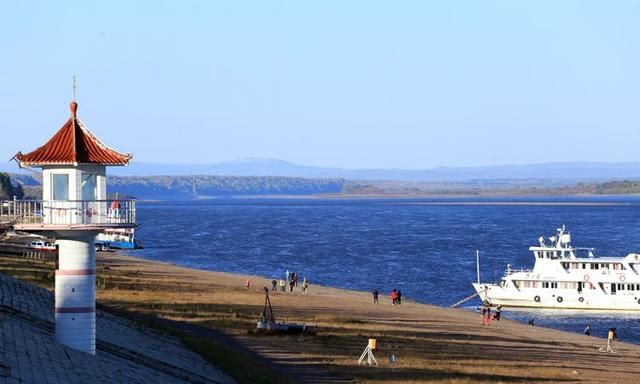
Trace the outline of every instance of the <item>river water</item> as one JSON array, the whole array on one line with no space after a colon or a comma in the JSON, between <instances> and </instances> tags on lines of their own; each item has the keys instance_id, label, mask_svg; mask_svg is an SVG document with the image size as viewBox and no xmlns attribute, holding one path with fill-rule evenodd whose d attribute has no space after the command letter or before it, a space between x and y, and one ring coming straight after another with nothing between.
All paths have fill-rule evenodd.
<instances>
[{"instance_id":1,"label":"river water","mask_svg":"<svg viewBox=\"0 0 640 384\"><path fill-rule=\"evenodd\" d=\"M483 282L499 280L508 262L515 268L531 268L535 260L528 250L541 235L550 236L563 223L571 233L574 246L595 247L597 255L618 256L640 251L640 198L599 197L567 199L547 198L525 199L504 198L486 199L345 200L337 199L228 199L180 202L138 203L138 238L147 248L131 252L137 256L200 269L252 274L283 278L287 269L307 278L309 282L351 289L369 291L375 287L387 294L393 288L401 288L404 298L446 307L475 292L470 284L476 280L476 250L480 250L481 278ZM640 320L636 314L580 313L548 311L505 311L503 316L525 322L534 317L536 324L580 333L590 323L594 335L605 336L608 327L616 326L622 340L640 343ZM467 303L468 310L474 310L480 300L475 299ZM502 202L526 204L498 204Z\"/></svg>"}]
</instances>

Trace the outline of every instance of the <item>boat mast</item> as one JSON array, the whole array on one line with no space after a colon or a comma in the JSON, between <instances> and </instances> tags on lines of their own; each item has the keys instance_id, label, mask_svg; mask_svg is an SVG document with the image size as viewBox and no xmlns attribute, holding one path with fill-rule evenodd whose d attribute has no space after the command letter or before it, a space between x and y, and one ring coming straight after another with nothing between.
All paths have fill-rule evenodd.
<instances>
[{"instance_id":1,"label":"boat mast","mask_svg":"<svg viewBox=\"0 0 640 384\"><path fill-rule=\"evenodd\" d=\"M476 254L477 268L477 283L480 284L480 278L479 261L479 250L476 250Z\"/></svg>"}]
</instances>

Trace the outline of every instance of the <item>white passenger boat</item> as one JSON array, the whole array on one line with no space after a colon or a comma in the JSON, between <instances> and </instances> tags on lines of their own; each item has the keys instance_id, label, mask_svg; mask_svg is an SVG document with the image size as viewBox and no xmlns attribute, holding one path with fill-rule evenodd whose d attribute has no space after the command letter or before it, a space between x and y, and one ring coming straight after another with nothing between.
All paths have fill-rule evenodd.
<instances>
[{"instance_id":1,"label":"white passenger boat","mask_svg":"<svg viewBox=\"0 0 640 384\"><path fill-rule=\"evenodd\" d=\"M640 310L640 254L631 253L624 257L594 257L593 248L576 248L572 246L570 233L563 227L557 229L557 234L549 238L549 243L545 242L544 236L539 238L539 245L530 247L535 259L534 269L528 270L513 270L508 264L504 276L498 284L480 283L472 284L481 299L493 305L501 305L505 307L555 308L585 310Z\"/></svg>"},{"instance_id":2,"label":"white passenger boat","mask_svg":"<svg viewBox=\"0 0 640 384\"><path fill-rule=\"evenodd\" d=\"M144 247L135 238L135 228L110 228L103 231L96 236L95 242L96 250L106 251L113 248L116 249L140 249Z\"/></svg>"}]
</instances>

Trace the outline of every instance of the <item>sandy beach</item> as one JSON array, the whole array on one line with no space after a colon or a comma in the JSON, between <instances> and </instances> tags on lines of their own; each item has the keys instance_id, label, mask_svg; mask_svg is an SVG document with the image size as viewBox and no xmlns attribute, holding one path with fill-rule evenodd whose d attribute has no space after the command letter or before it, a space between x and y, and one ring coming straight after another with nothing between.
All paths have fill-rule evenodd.
<instances>
[{"instance_id":1,"label":"sandy beach","mask_svg":"<svg viewBox=\"0 0 640 384\"><path fill-rule=\"evenodd\" d=\"M277 320L317 325L317 333L310 335L261 335L254 332L255 324L264 304L264 286L270 286L270 280L262 277L195 270L114 253L98 253L98 302L102 307L143 320L162 319L218 332L221 337L210 337L214 349L217 343L242 355L262 373L259 379L236 376L240 382L277 382L448 383L503 382L636 383L640 381L640 368L636 363L640 357L640 346L618 342L614 342L615 354L602 353L597 350L607 342L603 339L530 326L506 319L483 327L479 314L466 310L437 307L404 300L402 306L393 306L387 294L380 295L380 304L374 304L370 293L345 290L311 284L308 294L296 288L293 293L273 292L270 297ZM51 283L53 267L50 262L9 257L0 259L2 271L45 286ZM377 338L379 348L374 351L380 367L357 366L358 358L366 346L368 338ZM393 366L389 360L391 353L398 358ZM200 332L198 337L207 338L208 333ZM245 287L248 279L252 286Z\"/></svg>"}]
</instances>

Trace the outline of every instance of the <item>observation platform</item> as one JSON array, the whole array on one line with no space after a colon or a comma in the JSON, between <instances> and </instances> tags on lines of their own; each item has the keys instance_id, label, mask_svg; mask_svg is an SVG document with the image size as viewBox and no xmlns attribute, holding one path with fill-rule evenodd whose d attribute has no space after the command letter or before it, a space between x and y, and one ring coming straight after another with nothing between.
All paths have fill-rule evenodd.
<instances>
[{"instance_id":1,"label":"observation platform","mask_svg":"<svg viewBox=\"0 0 640 384\"><path fill-rule=\"evenodd\" d=\"M11 200L9 201L0 201L0 224L10 225L16 230L29 232L48 231L100 231L112 228L136 228L136 200Z\"/></svg>"}]
</instances>

